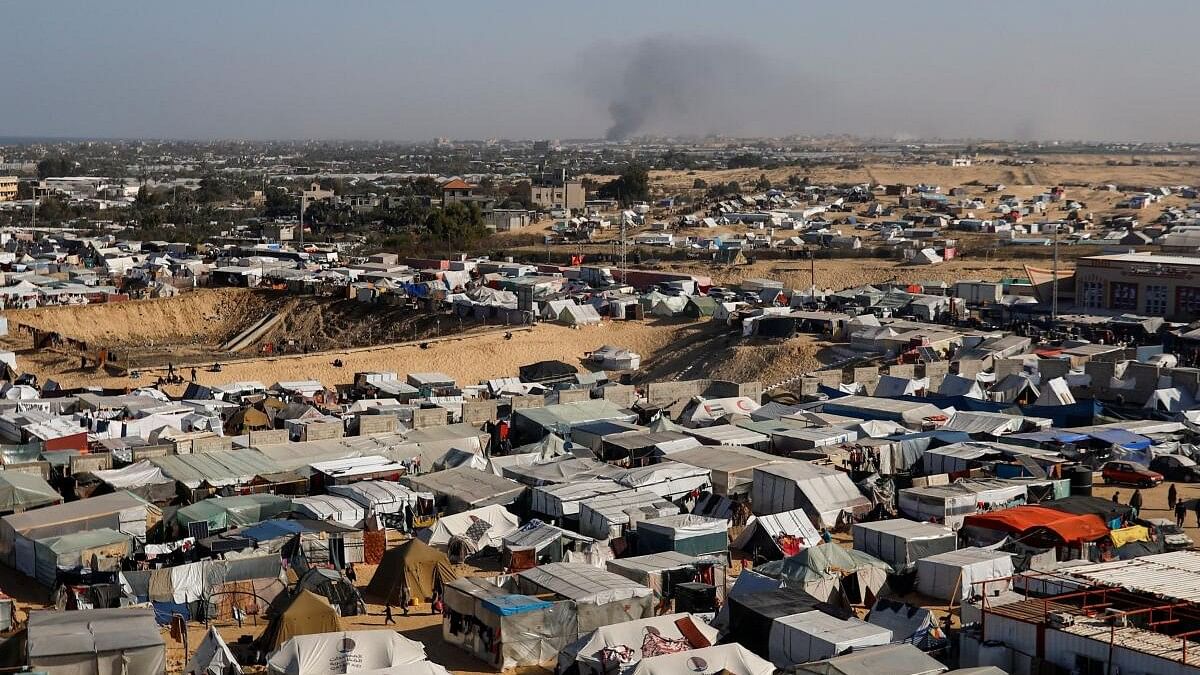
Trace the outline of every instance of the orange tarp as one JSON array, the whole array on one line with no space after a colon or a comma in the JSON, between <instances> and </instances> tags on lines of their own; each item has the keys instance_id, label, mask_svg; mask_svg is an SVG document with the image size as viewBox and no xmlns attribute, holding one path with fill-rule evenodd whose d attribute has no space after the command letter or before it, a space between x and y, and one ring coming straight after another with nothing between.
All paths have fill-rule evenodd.
<instances>
[{"instance_id":1,"label":"orange tarp","mask_svg":"<svg viewBox=\"0 0 1200 675\"><path fill-rule=\"evenodd\" d=\"M1028 505L988 513L969 515L964 520L964 526L972 526L1001 531L1017 535L1022 535L1038 527L1044 527L1052 532L1065 542L1072 543L1097 540L1109 535L1109 529L1099 516L1092 514L1075 515L1044 507Z\"/></svg>"}]
</instances>

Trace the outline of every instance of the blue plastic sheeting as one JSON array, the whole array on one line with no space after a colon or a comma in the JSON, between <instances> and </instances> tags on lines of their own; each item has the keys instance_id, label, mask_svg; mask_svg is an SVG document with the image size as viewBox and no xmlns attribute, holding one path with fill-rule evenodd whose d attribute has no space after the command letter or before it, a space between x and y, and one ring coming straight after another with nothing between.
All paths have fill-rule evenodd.
<instances>
[{"instance_id":1,"label":"blue plastic sheeting","mask_svg":"<svg viewBox=\"0 0 1200 675\"><path fill-rule=\"evenodd\" d=\"M551 606L551 603L527 596L515 594L491 597L481 600L482 604L488 611L501 616L510 616L522 613L543 609Z\"/></svg>"},{"instance_id":2,"label":"blue plastic sheeting","mask_svg":"<svg viewBox=\"0 0 1200 675\"><path fill-rule=\"evenodd\" d=\"M160 625L169 625L173 615L178 614L186 621L190 620L190 611L187 603L178 603L154 601L152 604L155 614L155 620Z\"/></svg>"},{"instance_id":3,"label":"blue plastic sheeting","mask_svg":"<svg viewBox=\"0 0 1200 675\"><path fill-rule=\"evenodd\" d=\"M1097 440L1130 449L1137 450L1148 448L1152 443L1151 439L1122 429L1113 428L1087 433L1088 436Z\"/></svg>"},{"instance_id":4,"label":"blue plastic sheeting","mask_svg":"<svg viewBox=\"0 0 1200 675\"><path fill-rule=\"evenodd\" d=\"M1047 430L1027 433L1014 434L1007 436L1006 439L1016 439L1033 441L1039 443L1053 442L1066 443L1078 443L1088 440L1088 435L1076 433L1068 430L1052 429Z\"/></svg>"},{"instance_id":5,"label":"blue plastic sheeting","mask_svg":"<svg viewBox=\"0 0 1200 675\"><path fill-rule=\"evenodd\" d=\"M240 531L240 535L257 541L267 541L282 537L291 536L308 530L304 525L294 520L275 519L266 521Z\"/></svg>"}]
</instances>

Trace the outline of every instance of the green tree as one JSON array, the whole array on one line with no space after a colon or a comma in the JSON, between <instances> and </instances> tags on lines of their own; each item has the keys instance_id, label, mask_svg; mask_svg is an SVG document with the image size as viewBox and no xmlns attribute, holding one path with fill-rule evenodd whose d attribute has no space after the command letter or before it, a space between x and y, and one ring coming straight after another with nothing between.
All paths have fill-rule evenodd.
<instances>
[{"instance_id":1,"label":"green tree","mask_svg":"<svg viewBox=\"0 0 1200 675\"><path fill-rule=\"evenodd\" d=\"M765 173L761 173L759 177L755 183L754 188L757 191L763 191L772 189L772 185Z\"/></svg>"},{"instance_id":2,"label":"green tree","mask_svg":"<svg viewBox=\"0 0 1200 675\"><path fill-rule=\"evenodd\" d=\"M708 188L708 182L700 178L696 178L693 182L693 189L697 189L704 190Z\"/></svg>"},{"instance_id":3,"label":"green tree","mask_svg":"<svg viewBox=\"0 0 1200 675\"><path fill-rule=\"evenodd\" d=\"M77 163L64 155L58 155L53 157L48 157L38 162L37 166L38 176L41 179L52 177L56 177L69 176L77 173Z\"/></svg>"},{"instance_id":4,"label":"green tree","mask_svg":"<svg viewBox=\"0 0 1200 675\"><path fill-rule=\"evenodd\" d=\"M598 191L600 197L606 199L615 199L624 206L641 201L645 201L650 198L649 179L648 171L644 166L636 164L630 164L622 172L619 177L601 186Z\"/></svg>"}]
</instances>

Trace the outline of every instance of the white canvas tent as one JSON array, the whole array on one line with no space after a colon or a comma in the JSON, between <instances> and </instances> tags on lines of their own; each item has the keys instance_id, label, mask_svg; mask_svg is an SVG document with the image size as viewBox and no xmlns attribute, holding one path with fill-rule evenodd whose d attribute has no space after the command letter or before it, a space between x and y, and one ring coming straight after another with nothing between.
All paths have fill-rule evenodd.
<instances>
[{"instance_id":1,"label":"white canvas tent","mask_svg":"<svg viewBox=\"0 0 1200 675\"><path fill-rule=\"evenodd\" d=\"M911 644L894 644L856 649L847 654L798 666L792 672L796 675L902 675L936 675L948 671L947 667ZM995 675L1003 675L1004 671L995 668ZM993 675L990 673L978 673L974 675Z\"/></svg>"},{"instance_id":2,"label":"white canvas tent","mask_svg":"<svg viewBox=\"0 0 1200 675\"><path fill-rule=\"evenodd\" d=\"M679 653L644 658L639 662L630 675L677 675L684 673L699 675L773 675L774 667L772 663L759 657L737 643L710 647Z\"/></svg>"},{"instance_id":3,"label":"white canvas tent","mask_svg":"<svg viewBox=\"0 0 1200 675\"><path fill-rule=\"evenodd\" d=\"M1057 377L1043 383L1039 397L1034 404L1038 406L1049 406L1068 405L1075 404L1076 400L1072 393L1066 380L1061 377Z\"/></svg>"},{"instance_id":4,"label":"white canvas tent","mask_svg":"<svg viewBox=\"0 0 1200 675\"><path fill-rule=\"evenodd\" d=\"M730 415L744 415L748 416L762 406L748 396L711 399L696 398L685 408L681 420L686 427L703 427L716 423L723 418Z\"/></svg>"},{"instance_id":5,"label":"white canvas tent","mask_svg":"<svg viewBox=\"0 0 1200 675\"><path fill-rule=\"evenodd\" d=\"M452 539L459 537L467 537L479 530L479 536L473 542L478 551L489 547L499 549L502 543L503 537L519 529L520 523L517 517L502 506L491 505L461 513L440 517L432 527L419 532L418 537L427 544L434 547L444 549L448 547ZM487 525L475 525L481 522Z\"/></svg>"},{"instance_id":6,"label":"white canvas tent","mask_svg":"<svg viewBox=\"0 0 1200 675\"><path fill-rule=\"evenodd\" d=\"M892 631L854 618L841 620L820 611L811 611L775 619L771 624L770 643L770 659L778 668L786 668L798 664L840 655L853 648L887 644L892 641Z\"/></svg>"},{"instance_id":7,"label":"white canvas tent","mask_svg":"<svg viewBox=\"0 0 1200 675\"><path fill-rule=\"evenodd\" d=\"M405 506L415 510L418 499L423 498L432 502L434 494L416 492L396 482L380 480L358 481L347 485L336 485L326 486L326 491L331 494L349 498L373 514L389 514L402 513Z\"/></svg>"},{"instance_id":8,"label":"white canvas tent","mask_svg":"<svg viewBox=\"0 0 1200 675\"><path fill-rule=\"evenodd\" d=\"M893 519L855 524L852 529L855 550L861 551L887 562L898 572L913 567L919 559L953 550L957 547L957 535L951 528L940 525L903 519Z\"/></svg>"},{"instance_id":9,"label":"white canvas tent","mask_svg":"<svg viewBox=\"0 0 1200 675\"><path fill-rule=\"evenodd\" d=\"M199 646L188 661L185 671L185 675L241 675L243 671L229 648L215 626L210 626Z\"/></svg>"},{"instance_id":10,"label":"white canvas tent","mask_svg":"<svg viewBox=\"0 0 1200 675\"><path fill-rule=\"evenodd\" d=\"M872 508L871 502L862 495L846 473L806 462L795 461L777 463L754 468L751 501L755 514L766 515L802 508L816 525L833 528L850 516L867 512Z\"/></svg>"},{"instance_id":11,"label":"white canvas tent","mask_svg":"<svg viewBox=\"0 0 1200 675\"><path fill-rule=\"evenodd\" d=\"M366 509L361 505L347 497L332 495L316 495L307 497L298 497L293 499L293 510L307 517L317 520L334 522L348 527L357 528L361 526L367 515Z\"/></svg>"},{"instance_id":12,"label":"white canvas tent","mask_svg":"<svg viewBox=\"0 0 1200 675\"><path fill-rule=\"evenodd\" d=\"M561 323L572 326L593 325L601 323L601 319L595 307L589 304L582 305L570 304L562 309L558 314L557 320Z\"/></svg>"},{"instance_id":13,"label":"white canvas tent","mask_svg":"<svg viewBox=\"0 0 1200 675\"><path fill-rule=\"evenodd\" d=\"M1151 393L1146 402L1144 408L1163 413L1179 413L1190 410L1196 407L1196 402L1190 393L1185 390L1175 387L1157 389Z\"/></svg>"},{"instance_id":14,"label":"white canvas tent","mask_svg":"<svg viewBox=\"0 0 1200 675\"><path fill-rule=\"evenodd\" d=\"M631 469L613 477L617 483L626 487L648 491L669 500L677 500L695 491L706 491L711 489L711 471L706 468L675 462L665 462Z\"/></svg>"},{"instance_id":15,"label":"white canvas tent","mask_svg":"<svg viewBox=\"0 0 1200 675\"><path fill-rule=\"evenodd\" d=\"M648 490L626 489L626 490L584 500L579 503L579 529L581 534L602 540L622 536L626 527L635 527L637 522L647 519L677 514L681 511L677 506Z\"/></svg>"},{"instance_id":16,"label":"white canvas tent","mask_svg":"<svg viewBox=\"0 0 1200 675\"><path fill-rule=\"evenodd\" d=\"M267 668L270 675L293 675L355 673L420 663L427 660L423 644L405 637L394 631L363 630L342 632L299 635L288 640L268 659Z\"/></svg>"},{"instance_id":17,"label":"white canvas tent","mask_svg":"<svg viewBox=\"0 0 1200 675\"><path fill-rule=\"evenodd\" d=\"M29 664L33 670L66 675L86 675L104 673L125 673L141 675L162 675L166 670L166 654L165 643L156 623L153 608L121 608L117 609L96 609L60 612L52 610L31 611L28 620L26 650Z\"/></svg>"},{"instance_id":18,"label":"white canvas tent","mask_svg":"<svg viewBox=\"0 0 1200 675\"><path fill-rule=\"evenodd\" d=\"M679 627L681 622L690 622L693 630L706 638L710 644L717 642L718 631L700 619L686 612L646 618L600 627L564 648L558 657L558 672L565 672L573 665L577 667L579 675L608 675L604 665L617 663L620 670L633 668L643 657L642 646L649 635L656 633L656 637L676 644L687 641Z\"/></svg>"},{"instance_id":19,"label":"white canvas tent","mask_svg":"<svg viewBox=\"0 0 1200 675\"><path fill-rule=\"evenodd\" d=\"M753 560L771 560L794 554L805 548L818 544L821 540L820 534L803 509L795 509L789 511L752 518L731 545L731 550L740 552Z\"/></svg>"},{"instance_id":20,"label":"white canvas tent","mask_svg":"<svg viewBox=\"0 0 1200 675\"><path fill-rule=\"evenodd\" d=\"M914 255L911 262L918 265L930 265L944 262L944 258L932 248L923 248Z\"/></svg>"},{"instance_id":21,"label":"white canvas tent","mask_svg":"<svg viewBox=\"0 0 1200 675\"><path fill-rule=\"evenodd\" d=\"M917 587L922 594L949 602L962 600L984 592L982 585L974 586L975 582L1011 577L1015 573L1011 555L1005 552L981 548L966 548L932 556L919 560L917 564ZM1011 580L993 582L987 585L988 594L1009 589Z\"/></svg>"},{"instance_id":22,"label":"white canvas tent","mask_svg":"<svg viewBox=\"0 0 1200 675\"><path fill-rule=\"evenodd\" d=\"M927 390L929 382L927 378L909 378L890 375L881 375L876 385L872 395L878 397L918 396Z\"/></svg>"},{"instance_id":23,"label":"white canvas tent","mask_svg":"<svg viewBox=\"0 0 1200 675\"><path fill-rule=\"evenodd\" d=\"M957 396L981 400L985 398L985 394L979 383L976 379L954 374L947 374L938 389L938 394L942 396L948 396L952 397Z\"/></svg>"}]
</instances>

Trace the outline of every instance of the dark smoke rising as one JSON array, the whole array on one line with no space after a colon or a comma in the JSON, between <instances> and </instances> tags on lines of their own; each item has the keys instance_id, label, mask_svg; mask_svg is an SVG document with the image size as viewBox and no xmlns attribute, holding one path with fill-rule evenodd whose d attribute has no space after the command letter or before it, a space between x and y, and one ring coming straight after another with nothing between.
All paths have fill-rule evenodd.
<instances>
[{"instance_id":1,"label":"dark smoke rising","mask_svg":"<svg viewBox=\"0 0 1200 675\"><path fill-rule=\"evenodd\" d=\"M789 103L779 92L792 91L786 96L796 96L795 82L748 45L717 39L685 40L677 37L659 36L646 38L631 44L599 45L587 51L581 59L579 77L593 98L606 103L612 122L605 136L610 140L621 140L645 132L691 134L760 132L788 121Z\"/></svg>"}]
</instances>

